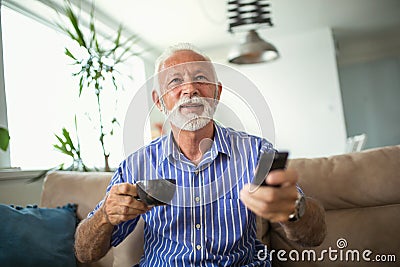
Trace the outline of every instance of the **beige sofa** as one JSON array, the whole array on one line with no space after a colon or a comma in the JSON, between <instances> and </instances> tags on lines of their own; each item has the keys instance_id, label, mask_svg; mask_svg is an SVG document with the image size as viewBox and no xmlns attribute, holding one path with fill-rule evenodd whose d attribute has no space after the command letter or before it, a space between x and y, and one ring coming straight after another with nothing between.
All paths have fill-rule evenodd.
<instances>
[{"instance_id":1,"label":"beige sofa","mask_svg":"<svg viewBox=\"0 0 400 267\"><path fill-rule=\"evenodd\" d=\"M299 183L306 195L320 200L325 208L328 233L323 244L315 248L301 248L286 239L279 224L271 224L267 221L258 218L258 230L259 238L273 251L273 266L399 266L400 262L400 146L392 146L362 152L335 156L327 158L301 159L290 160L289 167L297 170L300 175ZM41 206L46 207L53 207L70 202L78 204L78 217L83 219L102 197L111 175L110 173L93 173L53 172L46 177L43 188ZM143 251L143 220L136 229L121 245L113 249L99 262L84 266L131 266L138 261ZM383 263L377 259L392 261Z\"/></svg>"}]
</instances>

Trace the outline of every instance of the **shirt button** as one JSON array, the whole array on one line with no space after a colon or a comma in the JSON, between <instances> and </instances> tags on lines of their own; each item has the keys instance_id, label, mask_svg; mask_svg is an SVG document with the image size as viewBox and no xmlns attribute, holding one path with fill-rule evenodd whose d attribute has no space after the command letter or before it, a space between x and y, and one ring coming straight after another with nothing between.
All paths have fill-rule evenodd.
<instances>
[{"instance_id":1,"label":"shirt button","mask_svg":"<svg viewBox=\"0 0 400 267\"><path fill-rule=\"evenodd\" d=\"M196 196L198 197L195 197L195 201L198 202L200 201L200 197Z\"/></svg>"},{"instance_id":2,"label":"shirt button","mask_svg":"<svg viewBox=\"0 0 400 267\"><path fill-rule=\"evenodd\" d=\"M197 245L196 248L198 250L202 249L201 248L201 245Z\"/></svg>"},{"instance_id":3,"label":"shirt button","mask_svg":"<svg viewBox=\"0 0 400 267\"><path fill-rule=\"evenodd\" d=\"M199 174L199 170L195 170L195 174L198 175Z\"/></svg>"},{"instance_id":4,"label":"shirt button","mask_svg":"<svg viewBox=\"0 0 400 267\"><path fill-rule=\"evenodd\" d=\"M201 227L201 225L200 224L196 224L196 229L200 229Z\"/></svg>"}]
</instances>

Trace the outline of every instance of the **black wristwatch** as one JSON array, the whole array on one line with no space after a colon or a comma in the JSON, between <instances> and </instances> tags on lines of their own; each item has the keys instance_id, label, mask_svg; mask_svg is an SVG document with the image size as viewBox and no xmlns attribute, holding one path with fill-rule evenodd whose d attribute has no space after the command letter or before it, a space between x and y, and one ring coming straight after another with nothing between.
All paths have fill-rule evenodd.
<instances>
[{"instance_id":1,"label":"black wristwatch","mask_svg":"<svg viewBox=\"0 0 400 267\"><path fill-rule=\"evenodd\" d=\"M295 210L291 215L290 213L288 221L293 222L298 220L304 215L306 207L306 201L304 195L298 193L298 197L295 203Z\"/></svg>"}]
</instances>

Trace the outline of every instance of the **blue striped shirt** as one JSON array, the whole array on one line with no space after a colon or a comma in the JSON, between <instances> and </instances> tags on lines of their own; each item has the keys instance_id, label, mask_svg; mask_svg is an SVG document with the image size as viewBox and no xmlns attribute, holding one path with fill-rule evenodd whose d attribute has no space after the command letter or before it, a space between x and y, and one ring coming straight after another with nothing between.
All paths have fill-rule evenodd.
<instances>
[{"instance_id":1,"label":"blue striped shirt","mask_svg":"<svg viewBox=\"0 0 400 267\"><path fill-rule=\"evenodd\" d=\"M114 174L108 187L107 193L114 184L127 182L134 183L140 180L162 178L175 179L178 187L174 198L169 205L155 207L148 212L142 215L145 222L144 231L144 254L140 262L141 266L270 266L269 260L259 260L257 254L260 250L264 251L264 246L256 237L256 216L253 212L246 208L239 198L239 193L243 186L252 181L255 168L261 151L269 151L273 149L271 144L264 139L213 124L215 128L214 139L210 149L204 154L199 164L195 165L184 156L179 150L173 139L172 133L157 139L128 157L121 164L118 171ZM134 219L115 226L112 234L111 245L116 246L133 231L139 218ZM92 216L102 203L101 201L88 216Z\"/></svg>"}]
</instances>

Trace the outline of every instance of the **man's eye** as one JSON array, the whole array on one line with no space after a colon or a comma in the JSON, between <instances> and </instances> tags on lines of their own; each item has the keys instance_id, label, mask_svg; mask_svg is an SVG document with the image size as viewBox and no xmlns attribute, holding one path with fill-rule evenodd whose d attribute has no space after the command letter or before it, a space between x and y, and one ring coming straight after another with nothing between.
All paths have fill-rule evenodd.
<instances>
[{"instance_id":1,"label":"man's eye","mask_svg":"<svg viewBox=\"0 0 400 267\"><path fill-rule=\"evenodd\" d=\"M178 78L176 78L172 79L169 83L171 85L177 84L182 82L182 79Z\"/></svg>"},{"instance_id":2,"label":"man's eye","mask_svg":"<svg viewBox=\"0 0 400 267\"><path fill-rule=\"evenodd\" d=\"M206 77L203 75L199 75L195 77L195 80L198 81L207 81L208 80L207 77Z\"/></svg>"}]
</instances>

